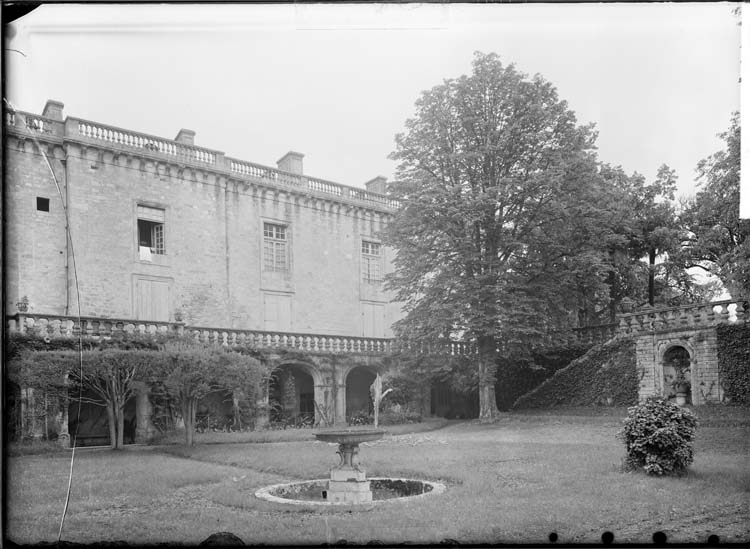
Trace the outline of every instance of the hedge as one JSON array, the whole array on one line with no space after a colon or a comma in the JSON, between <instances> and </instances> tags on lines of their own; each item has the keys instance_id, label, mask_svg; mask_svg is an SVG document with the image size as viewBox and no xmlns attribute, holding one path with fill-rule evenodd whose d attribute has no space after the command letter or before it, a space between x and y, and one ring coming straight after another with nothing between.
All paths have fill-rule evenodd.
<instances>
[{"instance_id":1,"label":"hedge","mask_svg":"<svg viewBox=\"0 0 750 549\"><path fill-rule=\"evenodd\" d=\"M750 324L728 324L717 326L717 341L719 374L725 400L732 404L750 404Z\"/></svg>"},{"instance_id":2,"label":"hedge","mask_svg":"<svg viewBox=\"0 0 750 549\"><path fill-rule=\"evenodd\" d=\"M573 406L608 405L617 406L627 406L636 405L638 398L638 380L636 366L635 343L630 339L618 339L593 347L584 355L560 370L534 390L520 397L513 405L513 409L540 408L560 405Z\"/></svg>"}]
</instances>

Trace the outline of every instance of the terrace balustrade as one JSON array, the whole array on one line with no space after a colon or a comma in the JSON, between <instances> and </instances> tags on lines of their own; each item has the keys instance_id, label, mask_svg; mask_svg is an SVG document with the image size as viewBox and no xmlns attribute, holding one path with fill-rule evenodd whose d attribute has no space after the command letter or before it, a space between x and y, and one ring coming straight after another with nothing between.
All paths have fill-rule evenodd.
<instances>
[{"instance_id":1,"label":"terrace balustrade","mask_svg":"<svg viewBox=\"0 0 750 549\"><path fill-rule=\"evenodd\" d=\"M679 307L641 311L619 316L618 333L625 335L636 335L647 332L672 331L680 329L698 329L723 323L732 322L741 322L747 317L750 305L746 300L740 299L736 300L727 300Z\"/></svg>"},{"instance_id":2,"label":"terrace balustrade","mask_svg":"<svg viewBox=\"0 0 750 549\"><path fill-rule=\"evenodd\" d=\"M443 356L462 356L476 354L476 347L470 343L457 341L407 344L399 347L394 339L317 334L188 326L180 322L163 322L122 319L52 315L20 312L8 317L8 332L33 334L43 337L74 337L83 336L108 338L128 336L144 336L175 335L190 337L199 342L229 346L246 346L269 349L280 348L311 352L368 354L387 355L400 352L412 354ZM567 333L565 337L559 335L550 339L549 343L597 342L606 340L612 331L612 325L596 326L593 330L579 329Z\"/></svg>"}]
</instances>

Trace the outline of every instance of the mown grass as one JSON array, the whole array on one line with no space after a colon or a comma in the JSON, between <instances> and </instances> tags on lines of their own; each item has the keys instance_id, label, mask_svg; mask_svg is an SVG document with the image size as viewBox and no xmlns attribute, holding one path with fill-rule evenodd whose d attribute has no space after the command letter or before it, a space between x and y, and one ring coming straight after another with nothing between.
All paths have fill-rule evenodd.
<instances>
[{"instance_id":1,"label":"mown grass","mask_svg":"<svg viewBox=\"0 0 750 549\"><path fill-rule=\"evenodd\" d=\"M304 441L199 445L190 449L174 446L117 452L88 450L76 452L75 482L63 539L72 541L123 540L140 544L164 542L197 543L217 531L231 531L248 543L283 544L351 542L361 544L371 541L429 543L450 539L468 543L545 543L553 531L562 543L599 542L604 531L613 531L617 543L650 543L653 532L664 531L672 542L705 542L709 534L718 534L723 542L750 541L750 470L746 467L750 432L746 410L736 409L722 424L699 426L695 462L686 476L678 478L652 478L639 473L622 473L623 444L615 437L625 410L593 411L556 409L532 414L506 413L495 423L451 422L446 428L429 432L391 436L361 448L360 456L370 476L400 476L442 481L448 486L446 493L416 502L398 502L368 507L320 509L273 504L255 499L253 493L262 486L280 482L325 477L330 466L337 464L334 446L309 439ZM68 455L14 457L9 460L7 534L16 543L55 540L67 481Z\"/></svg>"}]
</instances>

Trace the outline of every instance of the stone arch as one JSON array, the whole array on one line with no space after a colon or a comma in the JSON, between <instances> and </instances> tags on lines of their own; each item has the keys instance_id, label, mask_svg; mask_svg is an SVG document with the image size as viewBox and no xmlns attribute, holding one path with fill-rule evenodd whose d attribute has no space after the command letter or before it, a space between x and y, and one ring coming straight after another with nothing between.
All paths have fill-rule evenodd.
<instances>
[{"instance_id":1,"label":"stone arch","mask_svg":"<svg viewBox=\"0 0 750 549\"><path fill-rule=\"evenodd\" d=\"M315 403L318 389L322 381L321 373L316 366L302 361L282 361L273 367L268 384L268 390L269 420L273 422L282 422L293 425L313 425L319 421Z\"/></svg>"},{"instance_id":2,"label":"stone arch","mask_svg":"<svg viewBox=\"0 0 750 549\"><path fill-rule=\"evenodd\" d=\"M676 374L675 369L671 362L675 360L686 361L687 372L685 372L690 388L689 402L693 401L692 395L695 385L693 377L696 370L696 354L695 349L690 338L672 338L663 340L657 341L657 378L659 385L659 390L660 394L671 398L675 395L675 389L671 384L676 381Z\"/></svg>"}]
</instances>

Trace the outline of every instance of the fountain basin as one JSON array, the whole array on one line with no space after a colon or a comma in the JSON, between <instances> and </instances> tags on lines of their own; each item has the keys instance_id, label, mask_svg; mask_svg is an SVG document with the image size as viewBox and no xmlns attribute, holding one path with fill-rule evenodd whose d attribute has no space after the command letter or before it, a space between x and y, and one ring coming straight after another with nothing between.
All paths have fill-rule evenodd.
<instances>
[{"instance_id":1,"label":"fountain basin","mask_svg":"<svg viewBox=\"0 0 750 549\"><path fill-rule=\"evenodd\" d=\"M331 506L393 503L404 501L412 501L443 493L445 489L445 485L441 483L414 479L375 477L369 479L373 500L365 502L336 502L327 500L323 495L328 485L328 479L322 479L273 485L260 489L254 493L257 498L278 503L296 505Z\"/></svg>"},{"instance_id":2,"label":"fountain basin","mask_svg":"<svg viewBox=\"0 0 750 549\"><path fill-rule=\"evenodd\" d=\"M316 438L321 441L348 445L357 445L364 442L368 442L378 440L383 437L386 431L370 429L343 429L341 430L329 430L313 433Z\"/></svg>"}]
</instances>

